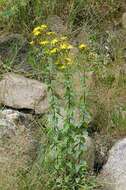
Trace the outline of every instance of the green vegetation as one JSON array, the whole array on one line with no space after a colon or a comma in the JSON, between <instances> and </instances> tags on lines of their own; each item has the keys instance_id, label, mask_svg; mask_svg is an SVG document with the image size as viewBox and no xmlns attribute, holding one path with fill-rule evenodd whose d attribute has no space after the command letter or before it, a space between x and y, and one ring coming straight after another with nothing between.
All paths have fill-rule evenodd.
<instances>
[{"instance_id":1,"label":"green vegetation","mask_svg":"<svg viewBox=\"0 0 126 190\"><path fill-rule=\"evenodd\" d=\"M85 77L84 73L80 80L81 84L82 94L79 95L78 103L75 99L76 94L73 83L73 78L72 73L77 70L82 74L81 70L85 73L84 65L88 59L95 60L97 55L91 51L87 45L83 44L79 45L79 57L78 62L75 62L70 54L70 50L74 48L68 41L67 37L59 37L53 32L49 30L47 25L42 25L36 27L33 31L33 38L30 43L33 48L32 56L34 51L36 53L34 58L39 65L39 69L34 64L34 70L42 70L43 74L43 79L48 86L50 109L49 118L47 118L48 122L48 127L46 131L48 140L47 148L46 146L44 156L40 155L39 158L41 161L42 166L38 166L43 168L43 173L47 172L48 182L44 182L45 174L39 174L42 178L39 185L42 189L44 183L45 185L44 189L82 189L80 188L92 189L95 184L94 182L88 179L88 167L84 159L84 150L86 150L85 141L86 130L88 123L89 118L85 115L89 115L86 109ZM62 101L55 95L56 87L53 83L57 83L57 76L61 72L62 80L64 87L64 95ZM80 112L79 122L77 125L74 110L78 108ZM28 184L28 188L34 188L38 189L38 180L33 184ZM62 115L61 111L60 107L65 107L64 108L64 115ZM61 121L59 126L59 120ZM34 175L38 175L35 172ZM91 63L89 61L88 65Z\"/></svg>"},{"instance_id":2,"label":"green vegetation","mask_svg":"<svg viewBox=\"0 0 126 190\"><path fill-rule=\"evenodd\" d=\"M91 190L96 189L98 185L95 178L95 174L89 169L86 159L86 138L88 131L89 124L92 120L96 126L96 132L103 134L111 135L116 138L125 134L126 119L125 96L125 91L126 79L125 74L122 70L125 61L123 57L123 52L125 48L125 43L122 38L123 34L122 30L117 34L108 30L108 22L113 24L119 16L124 2L117 0L113 1L109 0L104 1L100 0L36 0L32 1L28 0L7 0L0 0L0 34L7 32L19 33L27 38L27 62L32 69L28 72L22 74L40 80L48 85L48 92L50 108L48 115L38 117L35 122L40 129L38 134L39 146L36 159L30 167L19 172L17 175L19 179L18 184L18 190ZM3 60L0 75L8 71L19 72L14 68L16 59L23 44L11 43L10 50L11 48L11 55ZM46 18L50 15L59 15L64 21L67 31L64 35L59 35L46 24ZM81 31L86 33L87 37L86 41L82 39L74 43L78 35ZM6 190L6 188L2 187L2 190ZM73 56L74 49L76 51Z\"/></svg>"}]
</instances>

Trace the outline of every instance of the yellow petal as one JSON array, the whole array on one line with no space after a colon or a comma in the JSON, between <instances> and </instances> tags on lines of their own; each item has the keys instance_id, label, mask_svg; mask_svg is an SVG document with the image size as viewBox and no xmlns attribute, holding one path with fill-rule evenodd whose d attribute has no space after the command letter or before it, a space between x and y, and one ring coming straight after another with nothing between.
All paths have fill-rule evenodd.
<instances>
[{"instance_id":1,"label":"yellow petal","mask_svg":"<svg viewBox=\"0 0 126 190\"><path fill-rule=\"evenodd\" d=\"M87 45L85 44L80 44L79 47L79 49L86 49L87 47Z\"/></svg>"},{"instance_id":2,"label":"yellow petal","mask_svg":"<svg viewBox=\"0 0 126 190\"><path fill-rule=\"evenodd\" d=\"M39 26L33 29L33 33L34 33L40 30L42 28Z\"/></svg>"},{"instance_id":3,"label":"yellow petal","mask_svg":"<svg viewBox=\"0 0 126 190\"><path fill-rule=\"evenodd\" d=\"M43 24L39 27L42 29L47 29L49 27L47 25Z\"/></svg>"},{"instance_id":4,"label":"yellow petal","mask_svg":"<svg viewBox=\"0 0 126 190\"><path fill-rule=\"evenodd\" d=\"M50 50L50 54L54 54L57 53L58 49L56 48L52 48L54 49Z\"/></svg>"},{"instance_id":5,"label":"yellow petal","mask_svg":"<svg viewBox=\"0 0 126 190\"><path fill-rule=\"evenodd\" d=\"M37 36L41 34L41 32L40 31L36 31L32 33L34 34L32 35Z\"/></svg>"},{"instance_id":6,"label":"yellow petal","mask_svg":"<svg viewBox=\"0 0 126 190\"><path fill-rule=\"evenodd\" d=\"M65 43L64 43L60 45L60 48L66 50L64 49L68 50L73 48L73 46L69 44Z\"/></svg>"},{"instance_id":7,"label":"yellow petal","mask_svg":"<svg viewBox=\"0 0 126 190\"><path fill-rule=\"evenodd\" d=\"M56 45L54 44L58 43L58 39L56 38L52 40L51 43L52 45Z\"/></svg>"},{"instance_id":8,"label":"yellow petal","mask_svg":"<svg viewBox=\"0 0 126 190\"><path fill-rule=\"evenodd\" d=\"M41 45L45 45L49 44L49 41L40 41L39 44Z\"/></svg>"},{"instance_id":9,"label":"yellow petal","mask_svg":"<svg viewBox=\"0 0 126 190\"><path fill-rule=\"evenodd\" d=\"M56 33L54 32L48 32L45 34L50 35L56 35Z\"/></svg>"}]
</instances>

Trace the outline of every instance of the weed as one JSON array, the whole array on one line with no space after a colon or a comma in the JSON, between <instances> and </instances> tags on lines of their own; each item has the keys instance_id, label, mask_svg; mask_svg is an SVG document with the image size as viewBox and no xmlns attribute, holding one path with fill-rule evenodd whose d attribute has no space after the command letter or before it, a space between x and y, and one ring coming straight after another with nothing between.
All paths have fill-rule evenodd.
<instances>
[{"instance_id":1,"label":"weed","mask_svg":"<svg viewBox=\"0 0 126 190\"><path fill-rule=\"evenodd\" d=\"M28 181L25 182L30 190L35 188L40 189L44 186L45 189L49 189L56 190L60 189L64 190L81 189L85 188L88 189L92 189L96 184L90 179L88 175L89 169L87 164L83 156L86 150L85 137L87 134L87 124L90 119L88 116L89 115L86 103L86 95L85 70L85 61L90 65L90 61L95 60L97 55L85 44L80 44L78 48L80 53L79 57L81 57L80 62L77 63L71 58L70 51L73 47L69 42L66 36L58 37L57 34L49 30L47 25L43 24L43 25L38 26L32 31L33 37L30 43L35 53L35 57L32 65L38 69L39 64L44 74L43 79L48 86L49 99L50 105L50 111L47 119L45 131L47 142L44 147L40 147L38 158L38 160L32 170L33 174L28 173L27 177L27 181L34 176L35 180L30 185ZM83 74L81 79L82 95L80 98L78 105L75 99L76 93L74 89L73 80L73 73L75 68L79 70ZM61 102L55 94L56 86L54 86L54 82L58 73L62 73L63 75L62 81L64 85L64 89L63 106ZM80 111L80 122L77 124L75 124L74 111L77 105ZM64 114L62 116L61 110L62 105L64 110ZM62 123L58 120L62 117ZM49 180L45 181L46 177Z\"/></svg>"}]
</instances>

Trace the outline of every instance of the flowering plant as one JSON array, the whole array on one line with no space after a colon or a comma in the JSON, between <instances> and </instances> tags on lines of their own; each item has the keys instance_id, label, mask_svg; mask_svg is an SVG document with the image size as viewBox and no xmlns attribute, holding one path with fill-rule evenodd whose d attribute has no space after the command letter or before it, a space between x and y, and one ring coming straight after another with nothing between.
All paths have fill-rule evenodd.
<instances>
[{"instance_id":1,"label":"flowering plant","mask_svg":"<svg viewBox=\"0 0 126 190\"><path fill-rule=\"evenodd\" d=\"M66 36L59 36L54 32L49 30L47 25L43 24L33 29L32 34L32 39L30 43L35 49L35 53L39 58L39 62L35 64L42 65L41 69L45 77L45 81L48 85L48 89L50 105L50 111L49 115L48 124L52 127L47 128L47 132L49 141L49 146L47 147L49 154L45 155L45 165L49 166L49 171L51 166L49 163L53 159L48 155L55 155L53 162L52 171L53 179L49 179L48 183L48 188L58 189L65 190L80 189L81 186L85 187L84 180L86 176L86 171L88 168L85 161L82 157L85 147L85 140L86 130L87 124L84 117L81 117L79 125L75 124L74 113L75 108L76 109L76 104L77 100L75 100L75 89L73 81L73 69L77 67L78 71L83 72L83 78L82 82L83 94L81 98L79 107L82 112L82 116L85 114L85 76L85 65L82 63L85 62L91 57L91 58L95 55L91 55L88 45L84 44L80 44L77 47L79 51L78 56L82 58L81 60L82 64L78 62L78 63L72 58L71 51L74 47L69 41ZM54 81L57 81L56 76L59 71L63 74L62 77L64 87L63 106L55 93L56 86L54 86ZM59 118L63 117L63 127L59 126ZM61 108L63 108L65 113L66 114L62 115Z\"/></svg>"}]
</instances>

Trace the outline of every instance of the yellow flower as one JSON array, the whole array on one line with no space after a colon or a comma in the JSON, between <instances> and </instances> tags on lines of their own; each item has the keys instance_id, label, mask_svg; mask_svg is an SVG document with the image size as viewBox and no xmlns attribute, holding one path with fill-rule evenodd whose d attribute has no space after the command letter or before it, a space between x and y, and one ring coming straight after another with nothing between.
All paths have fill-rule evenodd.
<instances>
[{"instance_id":1,"label":"yellow flower","mask_svg":"<svg viewBox=\"0 0 126 190\"><path fill-rule=\"evenodd\" d=\"M34 41L32 40L33 41L29 42L30 45L34 45Z\"/></svg>"},{"instance_id":2,"label":"yellow flower","mask_svg":"<svg viewBox=\"0 0 126 190\"><path fill-rule=\"evenodd\" d=\"M34 31L33 34L35 36L37 36L41 34L41 32L39 31Z\"/></svg>"},{"instance_id":3,"label":"yellow flower","mask_svg":"<svg viewBox=\"0 0 126 190\"><path fill-rule=\"evenodd\" d=\"M32 33L34 34L35 33L39 31L40 31L41 27L39 26L35 28L34 28Z\"/></svg>"},{"instance_id":4,"label":"yellow flower","mask_svg":"<svg viewBox=\"0 0 126 190\"><path fill-rule=\"evenodd\" d=\"M79 47L79 49L86 49L87 47L87 45L85 44L80 44Z\"/></svg>"},{"instance_id":5,"label":"yellow flower","mask_svg":"<svg viewBox=\"0 0 126 190\"><path fill-rule=\"evenodd\" d=\"M45 40L46 41L40 41L39 44L41 45L45 45L49 44L49 41Z\"/></svg>"},{"instance_id":6,"label":"yellow flower","mask_svg":"<svg viewBox=\"0 0 126 190\"><path fill-rule=\"evenodd\" d=\"M47 32L46 34L50 36L51 35L56 35L56 33L54 32Z\"/></svg>"},{"instance_id":7,"label":"yellow flower","mask_svg":"<svg viewBox=\"0 0 126 190\"><path fill-rule=\"evenodd\" d=\"M41 29L44 30L42 29L47 29L48 27L48 26L44 24L40 26Z\"/></svg>"},{"instance_id":8,"label":"yellow flower","mask_svg":"<svg viewBox=\"0 0 126 190\"><path fill-rule=\"evenodd\" d=\"M60 45L60 49L65 50L65 49L68 50L73 48L73 46L69 44L65 43L64 43Z\"/></svg>"},{"instance_id":9,"label":"yellow flower","mask_svg":"<svg viewBox=\"0 0 126 190\"><path fill-rule=\"evenodd\" d=\"M46 29L47 29L47 25L40 25L42 26L38 26L34 28L32 32L34 34L32 35L39 36L37 35L41 34L42 31Z\"/></svg>"},{"instance_id":10,"label":"yellow flower","mask_svg":"<svg viewBox=\"0 0 126 190\"><path fill-rule=\"evenodd\" d=\"M58 43L58 39L56 38L52 40L51 43L52 45L56 45L54 44Z\"/></svg>"},{"instance_id":11,"label":"yellow flower","mask_svg":"<svg viewBox=\"0 0 126 190\"><path fill-rule=\"evenodd\" d=\"M50 50L50 54L54 54L57 53L58 49L56 48L52 48L54 49Z\"/></svg>"}]
</instances>

